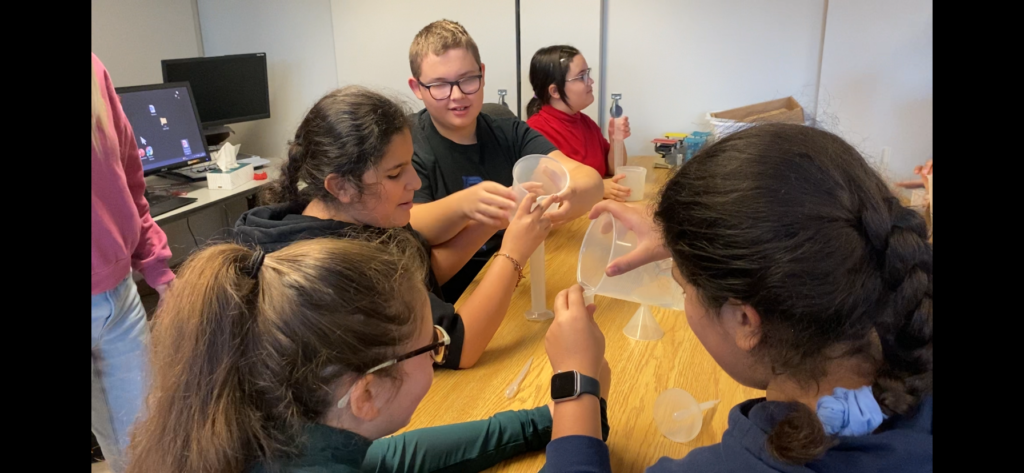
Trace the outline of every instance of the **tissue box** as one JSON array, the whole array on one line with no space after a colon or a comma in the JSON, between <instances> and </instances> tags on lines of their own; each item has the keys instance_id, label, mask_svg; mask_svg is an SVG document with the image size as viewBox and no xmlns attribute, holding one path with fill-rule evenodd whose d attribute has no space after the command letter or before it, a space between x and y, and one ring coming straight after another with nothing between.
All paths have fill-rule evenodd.
<instances>
[{"instance_id":1,"label":"tissue box","mask_svg":"<svg viewBox=\"0 0 1024 473\"><path fill-rule=\"evenodd\" d=\"M217 167L207 172L207 181L209 189L216 189L229 190L254 180L254 166L250 163L240 163L227 171L223 171Z\"/></svg>"}]
</instances>

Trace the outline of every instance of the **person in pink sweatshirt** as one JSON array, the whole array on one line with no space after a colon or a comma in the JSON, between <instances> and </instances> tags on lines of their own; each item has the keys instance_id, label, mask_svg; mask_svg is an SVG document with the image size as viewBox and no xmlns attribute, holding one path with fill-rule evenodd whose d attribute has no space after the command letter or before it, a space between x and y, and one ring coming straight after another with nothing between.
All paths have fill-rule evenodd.
<instances>
[{"instance_id":1,"label":"person in pink sweatshirt","mask_svg":"<svg viewBox=\"0 0 1024 473\"><path fill-rule=\"evenodd\" d=\"M92 315L92 431L113 471L124 471L124 454L129 438L128 431L142 407L147 388L148 353L147 349L149 332L145 312L131 274L133 270L142 274L148 284L162 296L175 276L166 263L171 256L166 236L149 215L149 206L144 197L145 183L134 133L123 111L108 72L97 56L92 54L92 165L91 169Z\"/></svg>"}]
</instances>

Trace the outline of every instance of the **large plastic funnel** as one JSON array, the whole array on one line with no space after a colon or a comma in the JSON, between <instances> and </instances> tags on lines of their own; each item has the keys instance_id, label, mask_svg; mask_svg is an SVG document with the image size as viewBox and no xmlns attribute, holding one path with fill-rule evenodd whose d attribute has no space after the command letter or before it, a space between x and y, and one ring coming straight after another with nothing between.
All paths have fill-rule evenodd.
<instances>
[{"instance_id":1,"label":"large plastic funnel","mask_svg":"<svg viewBox=\"0 0 1024 473\"><path fill-rule=\"evenodd\" d=\"M678 310L684 310L684 294L681 287L673 280L671 272L673 264L670 259L653 262L621 275L612 277L606 276L605 271L610 262L635 249L638 243L636 235L613 217L610 213L605 212L591 222L580 249L577 276L578 281L586 292L640 303Z\"/></svg>"}]
</instances>

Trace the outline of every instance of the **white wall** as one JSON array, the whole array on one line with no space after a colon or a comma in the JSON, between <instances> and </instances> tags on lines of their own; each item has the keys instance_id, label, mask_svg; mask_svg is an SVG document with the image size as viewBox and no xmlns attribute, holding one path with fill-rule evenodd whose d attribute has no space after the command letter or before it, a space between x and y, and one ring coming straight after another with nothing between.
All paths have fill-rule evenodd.
<instances>
[{"instance_id":1,"label":"white wall","mask_svg":"<svg viewBox=\"0 0 1024 473\"><path fill-rule=\"evenodd\" d=\"M309 108L321 97L338 86L331 15L330 0L308 0L289 2L270 0L198 0L204 50L207 56L263 52L267 55L271 118L262 120L229 125L236 133L228 139L233 144L241 143L240 151L269 157L286 156L287 141L293 137L296 129Z\"/></svg>"},{"instance_id":2,"label":"white wall","mask_svg":"<svg viewBox=\"0 0 1024 473\"><path fill-rule=\"evenodd\" d=\"M632 136L626 142L628 154L654 154L650 140L669 132L687 132L710 129L705 117L707 112L731 108L788 96L796 98L811 117L814 111L826 0L777 0L769 2L757 0L607 0L606 60L607 94L623 93L621 106L630 119Z\"/></svg>"},{"instance_id":3,"label":"white wall","mask_svg":"<svg viewBox=\"0 0 1024 473\"><path fill-rule=\"evenodd\" d=\"M526 107L533 95L533 91L529 81L530 63L534 53L540 48L558 44L566 44L576 47L583 54L592 70L592 77L598 82L602 64L601 49L601 0L520 0L520 11L522 94L522 119L527 119ZM600 124L599 107L603 103L599 94L600 82L594 85L595 102L583 111ZM510 101L510 108L515 109L515 101Z\"/></svg>"},{"instance_id":4,"label":"white wall","mask_svg":"<svg viewBox=\"0 0 1024 473\"><path fill-rule=\"evenodd\" d=\"M163 83L160 61L166 59L201 56L202 51L200 42L195 0L91 0L91 49L106 66L116 87Z\"/></svg>"},{"instance_id":5,"label":"white wall","mask_svg":"<svg viewBox=\"0 0 1024 473\"><path fill-rule=\"evenodd\" d=\"M913 167L932 158L933 120L932 55L933 13L931 0L830 0L828 7L819 99L819 118L825 126L844 137L871 158L880 158L882 146L891 148L888 165L889 177L896 180L913 178Z\"/></svg>"},{"instance_id":6,"label":"white wall","mask_svg":"<svg viewBox=\"0 0 1024 473\"><path fill-rule=\"evenodd\" d=\"M484 102L498 102L497 89L507 89L506 101L514 111L516 102L515 37L515 0L432 0L428 2L421 0L332 0L334 43L337 56L337 80L340 85L360 84L388 94L405 101L411 111L423 109L422 103L407 86L407 80L411 75L408 58L409 47L415 35L426 25L436 20L445 19L456 21L463 25L477 44L485 68Z\"/></svg>"}]
</instances>

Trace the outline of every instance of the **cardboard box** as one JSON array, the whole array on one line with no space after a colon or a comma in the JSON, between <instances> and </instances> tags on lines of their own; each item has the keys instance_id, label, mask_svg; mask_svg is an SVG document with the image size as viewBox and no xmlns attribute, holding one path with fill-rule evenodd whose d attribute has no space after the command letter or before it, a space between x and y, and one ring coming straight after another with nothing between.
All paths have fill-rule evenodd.
<instances>
[{"instance_id":1,"label":"cardboard box","mask_svg":"<svg viewBox=\"0 0 1024 473\"><path fill-rule=\"evenodd\" d=\"M804 124L803 110L799 103L792 97L788 97L722 111L709 113L709 117L713 119L722 119L749 123L768 122L774 122Z\"/></svg>"},{"instance_id":2,"label":"cardboard box","mask_svg":"<svg viewBox=\"0 0 1024 473\"><path fill-rule=\"evenodd\" d=\"M250 163L237 163L235 167L225 172L216 167L207 172L207 180L209 189L222 189L226 190L234 188L251 181L254 179L254 166Z\"/></svg>"}]
</instances>

